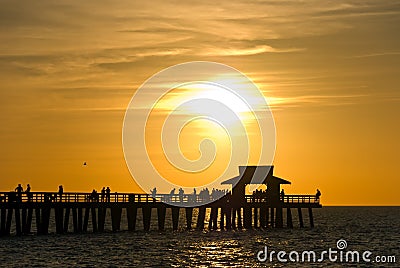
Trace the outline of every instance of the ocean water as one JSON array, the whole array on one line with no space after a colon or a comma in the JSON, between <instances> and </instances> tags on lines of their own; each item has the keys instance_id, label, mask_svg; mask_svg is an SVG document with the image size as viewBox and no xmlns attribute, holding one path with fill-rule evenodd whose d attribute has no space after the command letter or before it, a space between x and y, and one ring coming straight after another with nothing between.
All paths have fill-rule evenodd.
<instances>
[{"instance_id":1,"label":"ocean water","mask_svg":"<svg viewBox=\"0 0 400 268\"><path fill-rule=\"evenodd\" d=\"M57 235L53 233L45 236L32 235L20 237L13 236L0 238L0 267L7 267L287 267L400 267L400 207L326 207L314 210L315 228L299 228L296 216L297 212L293 211L294 229L289 229L243 230L191 231L181 230L172 232L170 219L166 223L166 232L156 231L157 222L156 217L152 218L152 231L146 233L142 231L130 232L126 231L97 233ZM263 251L260 257L264 256L266 246L268 254L272 251L285 251L287 260L289 252L315 251L318 260L322 251L332 249L344 254L348 251L371 252L369 258L372 262L347 263L344 258L342 262L329 260L327 256L320 262L281 262L273 254L273 259L262 262L257 258L258 251ZM382 260L394 255L395 263L378 263L374 260L377 256ZM336 243L340 239L346 240L347 247L339 250ZM180 226L184 226L184 211L182 211ZM308 215L304 212L305 225L309 226L307 221ZM122 229L127 229L126 221L122 221ZM142 226L138 217L138 230ZM107 221L106 228L110 229L111 224Z\"/></svg>"}]
</instances>

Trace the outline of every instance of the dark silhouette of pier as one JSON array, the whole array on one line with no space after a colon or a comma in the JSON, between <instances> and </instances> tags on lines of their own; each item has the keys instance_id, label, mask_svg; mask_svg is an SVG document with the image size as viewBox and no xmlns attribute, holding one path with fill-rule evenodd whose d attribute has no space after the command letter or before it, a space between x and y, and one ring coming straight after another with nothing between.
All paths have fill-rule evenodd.
<instances>
[{"instance_id":1,"label":"dark silhouette of pier","mask_svg":"<svg viewBox=\"0 0 400 268\"><path fill-rule=\"evenodd\" d=\"M188 194L163 194L111 193L105 198L99 198L90 193L72 193L64 192L61 197L58 193L40 192L19 193L15 192L0 192L0 235L10 235L12 226L15 225L15 231L17 235L29 234L33 232L32 227L33 213L35 217L37 234L47 234L49 230L50 215L54 215L57 234L72 232L76 233L87 232L90 218L93 232L103 232L108 209L110 212L113 231L120 231L122 211L126 210L129 231L135 231L136 227L138 211L140 209L142 213L144 231L149 231L152 211L156 208L158 221L158 230L164 230L167 209L171 210L173 230L178 230L180 210L184 208L186 219L186 229L195 228L201 230L205 228L207 209L209 209L208 230L221 229L280 228L284 227L283 218L283 213L286 209L286 224L287 228L293 228L292 209L297 210L300 228L304 228L303 209L308 210L310 227L314 227L312 208L321 208L319 196L313 195L280 195L280 184L290 184L290 182L273 176L273 167L265 167L258 169L253 166L239 167L240 175L222 183L235 185L231 192L220 198L204 200L198 195ZM250 184L267 184L267 190L256 195L245 195L245 187ZM197 220L194 225L193 210L198 210ZM72 227L69 221L72 216Z\"/></svg>"}]
</instances>

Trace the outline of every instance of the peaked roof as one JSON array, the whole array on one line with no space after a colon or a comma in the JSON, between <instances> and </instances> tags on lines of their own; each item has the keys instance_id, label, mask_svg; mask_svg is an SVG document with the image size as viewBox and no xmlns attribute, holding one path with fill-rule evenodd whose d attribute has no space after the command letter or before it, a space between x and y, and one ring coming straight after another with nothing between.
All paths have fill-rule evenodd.
<instances>
[{"instance_id":1,"label":"peaked roof","mask_svg":"<svg viewBox=\"0 0 400 268\"><path fill-rule=\"evenodd\" d=\"M234 186L238 183L249 184L267 184L271 183L286 184L291 184L289 181L273 176L273 166L240 166L239 169L240 175L227 180L222 182L221 184L230 184Z\"/></svg>"}]
</instances>

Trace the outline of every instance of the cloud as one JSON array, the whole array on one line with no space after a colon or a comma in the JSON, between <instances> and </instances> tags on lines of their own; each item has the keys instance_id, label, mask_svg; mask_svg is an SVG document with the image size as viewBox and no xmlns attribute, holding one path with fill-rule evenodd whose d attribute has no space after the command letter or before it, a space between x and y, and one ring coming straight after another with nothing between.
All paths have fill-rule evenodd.
<instances>
[{"instance_id":1,"label":"cloud","mask_svg":"<svg viewBox=\"0 0 400 268\"><path fill-rule=\"evenodd\" d=\"M350 94L344 95L305 95L290 97L266 97L268 104L272 110L280 110L291 107L303 107L308 105L319 106L335 106L348 105L353 104L360 101L360 98L366 98L370 95L364 94Z\"/></svg>"},{"instance_id":2,"label":"cloud","mask_svg":"<svg viewBox=\"0 0 400 268\"><path fill-rule=\"evenodd\" d=\"M393 56L400 55L400 52L393 51L395 52L386 52L374 53L358 55L353 56L350 58L367 58L372 57L389 56Z\"/></svg>"},{"instance_id":3,"label":"cloud","mask_svg":"<svg viewBox=\"0 0 400 268\"><path fill-rule=\"evenodd\" d=\"M214 48L201 52L197 53L200 55L211 56L241 56L254 55L266 53L282 53L297 52L305 50L304 48L292 48L284 49L276 48L266 45L260 45L262 46L258 46L246 48Z\"/></svg>"}]
</instances>

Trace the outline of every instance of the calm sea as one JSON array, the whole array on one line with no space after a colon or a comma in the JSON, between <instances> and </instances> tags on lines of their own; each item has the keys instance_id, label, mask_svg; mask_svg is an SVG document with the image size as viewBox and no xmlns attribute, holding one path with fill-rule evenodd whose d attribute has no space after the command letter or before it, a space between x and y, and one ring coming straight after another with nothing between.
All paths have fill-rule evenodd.
<instances>
[{"instance_id":1,"label":"calm sea","mask_svg":"<svg viewBox=\"0 0 400 268\"><path fill-rule=\"evenodd\" d=\"M172 233L170 220L166 224L167 230L162 233L156 231L157 222L154 216L152 220L152 231L148 233L141 231L132 232L123 231L116 233L109 232L92 234L77 234L36 236L14 237L0 238L0 267L167 267L310 267L341 267L346 266L361 267L400 267L400 207L326 207L314 210L315 228L299 228L294 216L294 229L277 229L237 231L188 231L182 230ZM303 263L288 261L288 263L279 262L274 254L272 261L260 262L257 258L257 252L263 251L260 257L264 256L266 246L268 255L271 251L285 251L287 260L290 252L295 251L301 255L304 251L314 251L319 259L322 251L335 250L344 254L348 251L357 251L361 254L368 250L372 254L367 258L375 263L366 263L361 260L359 264L340 262L331 262L326 255L323 261L314 263L307 262ZM375 262L375 256L388 260L391 256L395 256L397 262L384 264ZM340 238L347 242L347 248L338 251L337 242ZM126 221L122 221L122 229L127 229ZM184 226L184 213L180 218L182 222L180 226ZM106 228L110 229L111 224L107 221ZM142 227L139 216L138 229ZM297 256L293 252L292 259ZM297 214L294 210L293 216Z\"/></svg>"}]
</instances>

